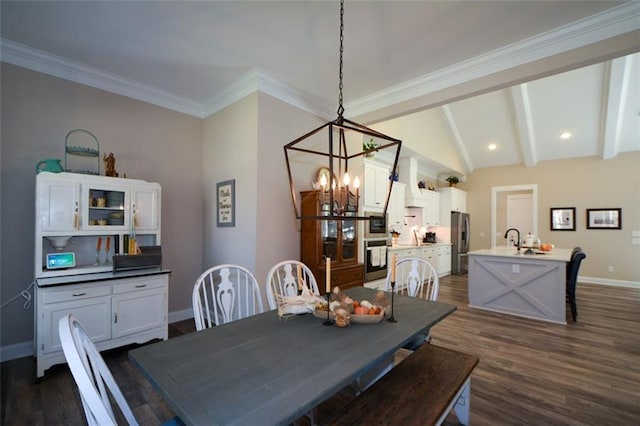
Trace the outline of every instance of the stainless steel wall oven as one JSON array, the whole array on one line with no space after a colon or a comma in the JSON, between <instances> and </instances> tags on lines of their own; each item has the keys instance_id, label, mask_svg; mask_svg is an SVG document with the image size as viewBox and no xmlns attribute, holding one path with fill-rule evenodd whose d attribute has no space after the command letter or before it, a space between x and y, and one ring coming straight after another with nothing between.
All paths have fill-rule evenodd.
<instances>
[{"instance_id":1,"label":"stainless steel wall oven","mask_svg":"<svg viewBox=\"0 0 640 426\"><path fill-rule=\"evenodd\" d=\"M374 239L364 240L365 264L365 282L386 278L387 274L387 255L388 239Z\"/></svg>"},{"instance_id":2,"label":"stainless steel wall oven","mask_svg":"<svg viewBox=\"0 0 640 426\"><path fill-rule=\"evenodd\" d=\"M371 218L370 220L364 222L364 239L370 239L375 238L379 239L383 238L387 238L389 230L387 229L388 223L388 215L384 215L384 217L381 213L373 212L368 212L364 211L364 216L367 216Z\"/></svg>"}]
</instances>

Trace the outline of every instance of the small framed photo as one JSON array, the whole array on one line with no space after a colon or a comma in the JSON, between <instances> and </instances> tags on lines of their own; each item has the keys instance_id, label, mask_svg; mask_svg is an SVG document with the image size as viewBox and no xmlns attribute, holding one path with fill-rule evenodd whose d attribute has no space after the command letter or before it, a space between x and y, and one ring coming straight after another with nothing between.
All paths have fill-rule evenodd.
<instances>
[{"instance_id":1,"label":"small framed photo","mask_svg":"<svg viewBox=\"0 0 640 426\"><path fill-rule=\"evenodd\" d=\"M587 229L621 229L621 208L601 208L599 209L587 209Z\"/></svg>"},{"instance_id":2,"label":"small framed photo","mask_svg":"<svg viewBox=\"0 0 640 426\"><path fill-rule=\"evenodd\" d=\"M576 210L575 207L563 207L559 208L550 208L550 231L576 231L575 220L575 214Z\"/></svg>"},{"instance_id":3,"label":"small framed photo","mask_svg":"<svg viewBox=\"0 0 640 426\"><path fill-rule=\"evenodd\" d=\"M227 181L216 183L217 193L216 201L217 223L217 227L235 227L235 180L229 180Z\"/></svg>"}]
</instances>

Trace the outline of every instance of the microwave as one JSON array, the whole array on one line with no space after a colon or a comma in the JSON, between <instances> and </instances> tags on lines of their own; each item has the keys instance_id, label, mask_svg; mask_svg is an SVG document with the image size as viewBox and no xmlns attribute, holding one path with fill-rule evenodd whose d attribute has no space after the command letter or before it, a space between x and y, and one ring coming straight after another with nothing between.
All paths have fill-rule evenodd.
<instances>
[{"instance_id":1,"label":"microwave","mask_svg":"<svg viewBox=\"0 0 640 426\"><path fill-rule=\"evenodd\" d=\"M364 216L371 218L367 221L365 221L364 238L386 238L388 235L388 215L383 215L378 212L364 212Z\"/></svg>"}]
</instances>

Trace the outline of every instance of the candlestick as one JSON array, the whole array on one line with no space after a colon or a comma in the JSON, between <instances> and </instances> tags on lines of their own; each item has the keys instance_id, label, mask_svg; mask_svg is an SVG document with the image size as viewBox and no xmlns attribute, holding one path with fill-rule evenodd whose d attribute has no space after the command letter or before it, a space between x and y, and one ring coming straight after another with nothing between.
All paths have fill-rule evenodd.
<instances>
[{"instance_id":1,"label":"candlestick","mask_svg":"<svg viewBox=\"0 0 640 426\"><path fill-rule=\"evenodd\" d=\"M396 254L395 252L392 256L391 274L390 281L393 283L395 283L396 279Z\"/></svg>"},{"instance_id":2,"label":"candlestick","mask_svg":"<svg viewBox=\"0 0 640 426\"><path fill-rule=\"evenodd\" d=\"M390 279L391 283L391 299L392 297L391 306L391 317L386 321L395 323L397 321L394 316L394 299L396 279L396 256L395 252L392 256L391 274Z\"/></svg>"},{"instance_id":3,"label":"candlestick","mask_svg":"<svg viewBox=\"0 0 640 426\"><path fill-rule=\"evenodd\" d=\"M326 258L326 292L330 294L331 288L331 259L328 255Z\"/></svg>"}]
</instances>

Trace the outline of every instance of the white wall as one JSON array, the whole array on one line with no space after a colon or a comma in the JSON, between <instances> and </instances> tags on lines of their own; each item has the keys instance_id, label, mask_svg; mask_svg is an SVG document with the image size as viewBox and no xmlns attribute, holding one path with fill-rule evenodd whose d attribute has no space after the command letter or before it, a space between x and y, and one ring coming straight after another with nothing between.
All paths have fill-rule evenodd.
<instances>
[{"instance_id":1,"label":"white wall","mask_svg":"<svg viewBox=\"0 0 640 426\"><path fill-rule=\"evenodd\" d=\"M43 158L64 159L65 135L74 128L89 129L99 140L101 152L113 152L116 158L116 169L120 174L160 183L162 187L162 232L163 266L170 269L169 311L176 311L191 307L190 292L194 281L202 267L202 161L202 120L137 101L2 63L1 80L1 223L0 298L3 302L20 293L33 280L35 188L35 164ZM21 299L6 306L1 313L1 346L28 344L33 338L33 306L25 310ZM100 160L101 174L105 174L103 165Z\"/></svg>"},{"instance_id":2,"label":"white wall","mask_svg":"<svg viewBox=\"0 0 640 426\"><path fill-rule=\"evenodd\" d=\"M203 224L204 230L203 270L217 264L230 263L239 264L254 272L256 263L257 172L257 93L253 93L205 120L203 153L202 157L205 207ZM216 227L216 183L235 179L235 227Z\"/></svg>"}]
</instances>

